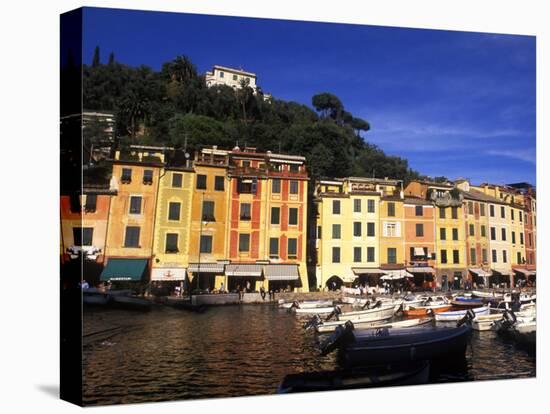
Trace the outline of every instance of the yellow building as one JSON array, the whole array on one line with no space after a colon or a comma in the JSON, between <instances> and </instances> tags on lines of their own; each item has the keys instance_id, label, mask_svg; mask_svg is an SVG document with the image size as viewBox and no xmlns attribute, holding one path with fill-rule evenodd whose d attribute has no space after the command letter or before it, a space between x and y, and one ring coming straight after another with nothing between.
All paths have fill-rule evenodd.
<instances>
[{"instance_id":1,"label":"yellow building","mask_svg":"<svg viewBox=\"0 0 550 414\"><path fill-rule=\"evenodd\" d=\"M192 168L184 166L179 167L171 166L164 169L160 175L156 213L155 218L151 280L159 282L181 282L185 280L187 268L189 263L189 256L191 213L194 179L194 172Z\"/></svg>"},{"instance_id":2,"label":"yellow building","mask_svg":"<svg viewBox=\"0 0 550 414\"><path fill-rule=\"evenodd\" d=\"M384 272L380 269L381 255L388 254L381 251L381 233L383 229L380 222L381 212L381 198L392 198L401 182L393 180L350 177L338 179L317 181L314 193L317 212L317 223L314 236L315 250L315 269L316 281L319 288L347 285L357 282L374 284ZM400 214L399 226L401 229L403 212L402 200L395 213ZM399 251L395 256L403 257L403 240L400 235ZM398 239L392 238L392 243Z\"/></svg>"},{"instance_id":3,"label":"yellow building","mask_svg":"<svg viewBox=\"0 0 550 414\"><path fill-rule=\"evenodd\" d=\"M127 151L122 153L118 150L113 161L112 186L119 191L111 200L105 252L107 262L101 276L103 281L145 281L149 279L153 249L153 234L155 219L158 186L160 173L164 166L164 147L133 146Z\"/></svg>"},{"instance_id":4,"label":"yellow building","mask_svg":"<svg viewBox=\"0 0 550 414\"><path fill-rule=\"evenodd\" d=\"M379 230L380 236L379 242L380 244L380 255L379 257L381 269L387 274L395 276L401 276L405 275L410 276L405 269L406 261L405 238L405 212L403 191L396 190L394 195L388 195L381 197L379 208L380 212Z\"/></svg>"},{"instance_id":5,"label":"yellow building","mask_svg":"<svg viewBox=\"0 0 550 414\"><path fill-rule=\"evenodd\" d=\"M193 192L191 212L191 222L189 242L189 258L188 275L194 288L205 290L219 289L225 281L225 264L229 263L228 258L228 240L229 184L227 173L229 162L229 152L212 147L195 153L195 159L193 165L195 172L192 186Z\"/></svg>"}]
</instances>

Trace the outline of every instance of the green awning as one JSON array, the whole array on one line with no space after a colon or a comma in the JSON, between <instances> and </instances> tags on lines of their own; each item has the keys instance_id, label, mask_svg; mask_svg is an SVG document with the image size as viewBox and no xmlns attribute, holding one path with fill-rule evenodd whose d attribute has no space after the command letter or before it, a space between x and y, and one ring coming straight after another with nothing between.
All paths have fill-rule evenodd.
<instances>
[{"instance_id":1,"label":"green awning","mask_svg":"<svg viewBox=\"0 0 550 414\"><path fill-rule=\"evenodd\" d=\"M113 258L108 260L107 264L102 273L100 279L104 281L141 281L147 268L147 259L117 259Z\"/></svg>"}]
</instances>

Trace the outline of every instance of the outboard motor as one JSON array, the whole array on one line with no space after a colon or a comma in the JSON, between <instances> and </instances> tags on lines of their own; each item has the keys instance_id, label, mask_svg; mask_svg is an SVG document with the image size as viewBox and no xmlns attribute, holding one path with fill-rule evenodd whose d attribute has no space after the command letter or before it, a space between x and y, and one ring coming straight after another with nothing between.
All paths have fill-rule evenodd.
<instances>
[{"instance_id":1,"label":"outboard motor","mask_svg":"<svg viewBox=\"0 0 550 414\"><path fill-rule=\"evenodd\" d=\"M379 300L370 308L373 309L381 307L382 303L382 302L383 301Z\"/></svg>"},{"instance_id":2,"label":"outboard motor","mask_svg":"<svg viewBox=\"0 0 550 414\"><path fill-rule=\"evenodd\" d=\"M365 309L370 309L370 300L367 300L363 306L360 308L364 310Z\"/></svg>"},{"instance_id":3,"label":"outboard motor","mask_svg":"<svg viewBox=\"0 0 550 414\"><path fill-rule=\"evenodd\" d=\"M517 318L513 311L509 310L506 310L503 315L503 318L502 327L506 329L510 329L517 321Z\"/></svg>"},{"instance_id":4,"label":"outboard motor","mask_svg":"<svg viewBox=\"0 0 550 414\"><path fill-rule=\"evenodd\" d=\"M341 309L339 306L335 306L332 312L325 318L325 322L328 321L329 321L333 318L341 314Z\"/></svg>"},{"instance_id":5,"label":"outboard motor","mask_svg":"<svg viewBox=\"0 0 550 414\"><path fill-rule=\"evenodd\" d=\"M291 307L290 305L289 311L290 311L294 308L298 309L299 307L300 309L299 303L297 301L293 301Z\"/></svg>"},{"instance_id":6,"label":"outboard motor","mask_svg":"<svg viewBox=\"0 0 550 414\"><path fill-rule=\"evenodd\" d=\"M307 330L308 330L318 325L322 322L319 316L320 315L314 315L309 321L305 323L303 327Z\"/></svg>"},{"instance_id":7,"label":"outboard motor","mask_svg":"<svg viewBox=\"0 0 550 414\"><path fill-rule=\"evenodd\" d=\"M330 353L336 349L352 341L353 339L353 334L354 326L351 321L347 321L343 326L338 326L335 331L326 341L321 344L321 355L324 356Z\"/></svg>"},{"instance_id":8,"label":"outboard motor","mask_svg":"<svg viewBox=\"0 0 550 414\"><path fill-rule=\"evenodd\" d=\"M459 327L466 323L470 325L473 320L474 320L476 316L475 312L471 309L468 309L468 310L463 318L457 322L457 327Z\"/></svg>"}]
</instances>

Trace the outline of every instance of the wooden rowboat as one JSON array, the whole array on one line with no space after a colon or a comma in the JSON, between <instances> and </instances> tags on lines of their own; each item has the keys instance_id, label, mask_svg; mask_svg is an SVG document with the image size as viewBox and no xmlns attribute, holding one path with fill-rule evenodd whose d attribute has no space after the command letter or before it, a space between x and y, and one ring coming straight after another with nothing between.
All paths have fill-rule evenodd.
<instances>
[{"instance_id":1,"label":"wooden rowboat","mask_svg":"<svg viewBox=\"0 0 550 414\"><path fill-rule=\"evenodd\" d=\"M434 314L448 311L452 308L452 304L444 304L440 305L429 306L415 307L411 307L407 310L403 310L403 314L408 317L412 316L419 317L425 316L433 313Z\"/></svg>"}]
</instances>

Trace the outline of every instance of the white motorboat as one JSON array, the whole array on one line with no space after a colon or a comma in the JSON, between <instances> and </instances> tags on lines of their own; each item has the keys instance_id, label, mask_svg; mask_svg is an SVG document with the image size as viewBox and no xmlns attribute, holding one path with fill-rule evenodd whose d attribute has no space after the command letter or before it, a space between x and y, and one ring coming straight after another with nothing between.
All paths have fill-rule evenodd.
<instances>
[{"instance_id":1,"label":"white motorboat","mask_svg":"<svg viewBox=\"0 0 550 414\"><path fill-rule=\"evenodd\" d=\"M438 313L435 314L435 321L457 321L461 320L465 316L468 311L466 310L459 310L457 311L450 311ZM490 311L489 305L476 308L470 308L475 313L476 317L480 315L489 315Z\"/></svg>"},{"instance_id":2,"label":"white motorboat","mask_svg":"<svg viewBox=\"0 0 550 414\"><path fill-rule=\"evenodd\" d=\"M496 322L502 320L502 314L490 314L488 315L476 315L475 319L472 322L472 327L474 330L481 331L496 330Z\"/></svg>"},{"instance_id":3,"label":"white motorboat","mask_svg":"<svg viewBox=\"0 0 550 414\"><path fill-rule=\"evenodd\" d=\"M283 302L285 301L279 303L279 307L289 309L295 307L302 309L314 308L325 307L332 307L334 301L330 300L317 300L315 301L308 301L296 302L298 301L290 302Z\"/></svg>"},{"instance_id":4,"label":"white motorboat","mask_svg":"<svg viewBox=\"0 0 550 414\"><path fill-rule=\"evenodd\" d=\"M408 319L396 322L380 322L382 321L375 322L369 321L367 322L359 320L350 320L356 330L365 329L395 328L401 328L414 327L426 324L432 322L434 318L420 318L416 319ZM321 323L315 327L316 331L320 333L332 332L335 331L338 326L344 326L347 321L330 321L332 322Z\"/></svg>"},{"instance_id":5,"label":"white motorboat","mask_svg":"<svg viewBox=\"0 0 550 414\"><path fill-rule=\"evenodd\" d=\"M370 309L342 313L340 312L336 312L336 316L338 321L356 320L360 320L365 322L368 321L372 322L391 318L395 314L395 309L394 305L383 306Z\"/></svg>"},{"instance_id":6,"label":"white motorboat","mask_svg":"<svg viewBox=\"0 0 550 414\"><path fill-rule=\"evenodd\" d=\"M494 291L490 292L480 291L473 290L475 291L472 291L472 295L479 298L490 299L502 299L504 294L500 294Z\"/></svg>"},{"instance_id":7,"label":"white motorboat","mask_svg":"<svg viewBox=\"0 0 550 414\"><path fill-rule=\"evenodd\" d=\"M294 312L298 315L299 314L312 314L310 315L319 314L328 314L332 313L335 309L332 305L331 307L319 307L305 308L301 308L291 307L290 310Z\"/></svg>"}]
</instances>

